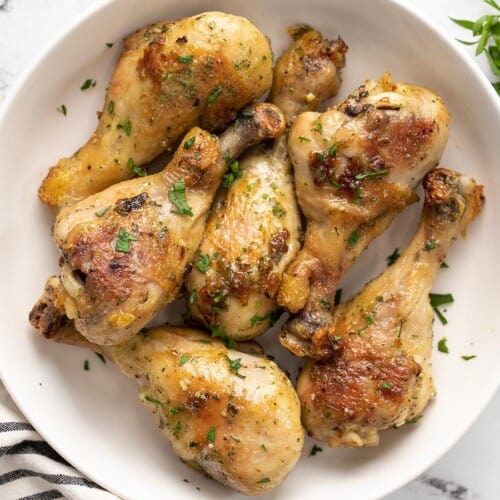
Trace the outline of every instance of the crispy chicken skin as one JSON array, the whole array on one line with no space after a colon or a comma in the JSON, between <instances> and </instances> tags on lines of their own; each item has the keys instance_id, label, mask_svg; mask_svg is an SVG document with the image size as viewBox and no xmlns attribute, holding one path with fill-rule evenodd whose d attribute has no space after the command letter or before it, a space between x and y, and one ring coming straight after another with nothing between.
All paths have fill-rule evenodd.
<instances>
[{"instance_id":1,"label":"crispy chicken skin","mask_svg":"<svg viewBox=\"0 0 500 500\"><path fill-rule=\"evenodd\" d=\"M484 201L482 186L478 186L474 180L447 169L438 168L431 171L424 180L425 201L420 223L415 236L399 259L350 300L338 306L334 313L326 335L322 338L324 349L330 353L327 359L308 362L299 377L297 388L302 407L302 417L305 428L315 439L328 442L330 446L373 446L378 444L378 432L393 426L399 426L420 416L434 392L431 364L433 312L429 299L429 293L448 249L481 210Z\"/></svg>"},{"instance_id":2,"label":"crispy chicken skin","mask_svg":"<svg viewBox=\"0 0 500 500\"><path fill-rule=\"evenodd\" d=\"M272 73L272 55L268 42L262 33L246 19L219 12L208 12L193 17L151 25L137 32L125 40L124 49L110 82L97 128L86 144L71 157L61 159L49 172L39 190L40 200L56 211L102 190L113 184L133 176L132 163L139 166L146 164L174 145L195 125L213 132L220 132L235 118L237 110L260 96L270 88Z\"/></svg>"},{"instance_id":3,"label":"crispy chicken skin","mask_svg":"<svg viewBox=\"0 0 500 500\"><path fill-rule=\"evenodd\" d=\"M185 463L204 472L214 479L247 495L258 495L277 487L293 468L300 457L303 445L303 431L300 419L300 407L296 392L287 376L274 362L259 354L242 352L229 349L221 342L197 330L167 325L143 331L131 340L116 346L95 346L78 334L69 322L55 333L54 341L85 346L102 353L115 363L119 370L138 384L141 402L152 412L155 422L165 437L170 441L175 452Z\"/></svg>"},{"instance_id":4,"label":"crispy chicken skin","mask_svg":"<svg viewBox=\"0 0 500 500\"><path fill-rule=\"evenodd\" d=\"M375 237L379 235L403 208L418 199L413 190L425 174L439 162L448 137L449 115L440 98L429 90L421 87L394 82L388 73L378 81L368 81L343 101L322 114L310 112L300 114L291 129L288 142L290 154L294 166L296 188L299 204L307 221L304 245L298 256L286 270L278 295L278 303L296 316L286 323L281 333L281 342L296 355L323 356L317 345L330 321L338 282L357 257Z\"/></svg>"},{"instance_id":5,"label":"crispy chicken skin","mask_svg":"<svg viewBox=\"0 0 500 500\"><path fill-rule=\"evenodd\" d=\"M273 149L257 147L246 153L239 163L231 163L231 170L225 180L226 189L222 189L217 198L194 265L186 280L190 316L230 338L241 340L253 338L264 333L280 314L276 298L282 275L288 265L296 256L300 248L301 224L294 189L291 166L286 147L286 133L275 140ZM340 70L344 65L347 46L341 39L330 41L311 28L301 25L290 30L294 41L276 62L273 84L270 100L284 111L289 126L300 112L316 109L320 103L336 94L340 80Z\"/></svg>"},{"instance_id":6,"label":"crispy chicken skin","mask_svg":"<svg viewBox=\"0 0 500 500\"><path fill-rule=\"evenodd\" d=\"M54 239L63 256L61 280L65 293L63 314L74 320L77 330L95 344L113 344L122 342L133 336L155 316L161 308L175 299L182 284L187 267L193 258L202 236L210 206L226 169L224 157L227 153L236 158L245 149L265 138L274 137L283 131L285 122L280 110L271 104L257 103L247 108L236 127L230 126L220 139L196 127L186 135L169 164L157 174L124 181L61 210L56 219L54 227ZM60 298L53 304L54 297L45 293L35 306L31 318L32 324L43 331L54 322Z\"/></svg>"}]
</instances>

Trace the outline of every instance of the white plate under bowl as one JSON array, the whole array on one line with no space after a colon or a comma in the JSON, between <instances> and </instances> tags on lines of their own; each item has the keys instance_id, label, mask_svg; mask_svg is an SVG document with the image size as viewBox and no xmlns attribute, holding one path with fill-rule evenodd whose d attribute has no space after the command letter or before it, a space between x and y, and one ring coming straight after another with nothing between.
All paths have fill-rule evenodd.
<instances>
[{"instance_id":1,"label":"white plate under bowl","mask_svg":"<svg viewBox=\"0 0 500 500\"><path fill-rule=\"evenodd\" d=\"M435 285L435 292L453 292L456 302L447 309L448 325L435 324L435 340L447 336L450 354L434 351L433 360L438 395L418 424L384 432L378 449L328 450L309 458L312 441L307 441L304 456L287 480L266 498L293 500L307 498L370 498L383 496L415 477L441 456L469 427L498 387L500 342L497 308L500 303L497 264L500 235L498 216L500 209L500 109L498 98L482 75L456 48L425 21L394 2L386 0L272 0L114 0L97 5L54 42L23 77L6 102L0 118L1 187L0 334L0 376L18 405L37 429L63 457L100 484L124 498L234 498L238 495L184 466L172 453L168 442L161 439L146 409L138 403L134 384L120 375L110 363L104 364L91 353L41 340L28 324L28 312L42 290L46 277L57 270L57 255L50 237L50 216L37 200L36 191L49 166L81 145L96 125L96 110L101 108L106 85L126 34L147 23L190 15L206 10L220 10L244 15L256 23L271 38L276 54L287 44L286 27L298 22L310 23L331 38L340 33L350 46L341 94L345 94L368 78L376 78L389 69L396 79L428 86L442 96L452 115L451 136L441 164L468 174L484 184L487 201L483 213L472 225L465 241L458 241L447 259L449 268L441 272ZM418 218L418 206L399 217L387 233L374 242L343 283L344 291L356 289L385 266L385 257L408 239ZM268 335L264 342L296 374L292 359ZM79 86L88 78L97 79L97 87L82 93ZM64 103L69 111L66 118L55 109ZM478 357L466 363L460 356L473 354ZM90 360L90 371L83 371L84 359Z\"/></svg>"}]
</instances>

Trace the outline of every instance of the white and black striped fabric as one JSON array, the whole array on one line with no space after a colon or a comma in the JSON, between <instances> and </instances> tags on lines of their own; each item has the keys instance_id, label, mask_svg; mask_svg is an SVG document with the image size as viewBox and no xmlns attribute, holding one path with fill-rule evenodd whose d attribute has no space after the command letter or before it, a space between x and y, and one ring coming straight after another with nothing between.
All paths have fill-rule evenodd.
<instances>
[{"instance_id":1,"label":"white and black striped fabric","mask_svg":"<svg viewBox=\"0 0 500 500\"><path fill-rule=\"evenodd\" d=\"M26 420L16 407L0 382L0 500L48 500L62 498L81 500L117 500L117 497L104 490L94 482L84 477L46 443Z\"/></svg>"}]
</instances>

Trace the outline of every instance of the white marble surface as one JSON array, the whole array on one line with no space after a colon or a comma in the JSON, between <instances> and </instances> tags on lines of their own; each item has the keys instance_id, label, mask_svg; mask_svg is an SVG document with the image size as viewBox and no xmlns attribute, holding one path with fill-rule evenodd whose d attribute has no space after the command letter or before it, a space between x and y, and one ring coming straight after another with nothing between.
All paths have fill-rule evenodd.
<instances>
[{"instance_id":1,"label":"white marble surface","mask_svg":"<svg viewBox=\"0 0 500 500\"><path fill-rule=\"evenodd\" d=\"M384 500L417 500L434 498L464 500L472 499L493 500L500 499L500 393L497 394L476 422L456 445L419 478L389 496ZM66 25L98 0L0 0L0 105L16 80L48 42ZM480 0L399 0L414 7L439 26L450 37L467 38L467 33L449 21L448 16L472 19L492 10ZM473 57L473 48L461 46L462 50L478 64L489 78L494 78L485 60ZM0 382L0 402L7 397Z\"/></svg>"}]
</instances>

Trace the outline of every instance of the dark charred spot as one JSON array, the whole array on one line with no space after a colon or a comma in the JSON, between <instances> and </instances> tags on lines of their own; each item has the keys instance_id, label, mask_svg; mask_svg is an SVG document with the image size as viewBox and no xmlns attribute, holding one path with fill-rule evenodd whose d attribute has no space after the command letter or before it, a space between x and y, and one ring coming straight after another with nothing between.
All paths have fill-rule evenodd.
<instances>
[{"instance_id":1,"label":"dark charred spot","mask_svg":"<svg viewBox=\"0 0 500 500\"><path fill-rule=\"evenodd\" d=\"M123 216L127 216L131 211L140 210L149 197L149 196L145 191L133 197L120 199L117 201L115 206L114 211Z\"/></svg>"},{"instance_id":2,"label":"dark charred spot","mask_svg":"<svg viewBox=\"0 0 500 500\"><path fill-rule=\"evenodd\" d=\"M119 269L121 267L121 263L117 260L113 260L109 263L108 267L113 271Z\"/></svg>"},{"instance_id":3,"label":"dark charred spot","mask_svg":"<svg viewBox=\"0 0 500 500\"><path fill-rule=\"evenodd\" d=\"M207 407L207 402L210 396L206 393L200 394L199 393L193 394L192 393L188 395L185 407L189 410L193 412L197 412Z\"/></svg>"},{"instance_id":4,"label":"dark charred spot","mask_svg":"<svg viewBox=\"0 0 500 500\"><path fill-rule=\"evenodd\" d=\"M239 410L239 407L234 404L230 402L229 402L227 406L227 410L230 416L234 417L238 414Z\"/></svg>"},{"instance_id":5,"label":"dark charred spot","mask_svg":"<svg viewBox=\"0 0 500 500\"><path fill-rule=\"evenodd\" d=\"M85 273L80 269L74 269L72 272L73 276L80 282L84 284L85 284L87 278L87 274Z\"/></svg>"},{"instance_id":6,"label":"dark charred spot","mask_svg":"<svg viewBox=\"0 0 500 500\"><path fill-rule=\"evenodd\" d=\"M343 108L342 111L349 116L354 117L359 115L367 111L371 108L374 107L370 104L358 102L351 102L353 101L346 103Z\"/></svg>"},{"instance_id":7,"label":"dark charred spot","mask_svg":"<svg viewBox=\"0 0 500 500\"><path fill-rule=\"evenodd\" d=\"M179 37L176 39L176 43L182 45L187 43L188 41L187 37L185 35L181 37Z\"/></svg>"},{"instance_id":8,"label":"dark charred spot","mask_svg":"<svg viewBox=\"0 0 500 500\"><path fill-rule=\"evenodd\" d=\"M309 164L312 176L315 184L320 185L324 183L328 178L332 177L335 172L337 164L337 155L332 156L327 152L320 151L318 152L311 152Z\"/></svg>"},{"instance_id":9,"label":"dark charred spot","mask_svg":"<svg viewBox=\"0 0 500 500\"><path fill-rule=\"evenodd\" d=\"M282 254L286 253L288 251L288 247L286 242L290 235L289 231L285 228L284 228L273 235L269 243L269 247L272 259L278 262L281 258Z\"/></svg>"}]
</instances>

